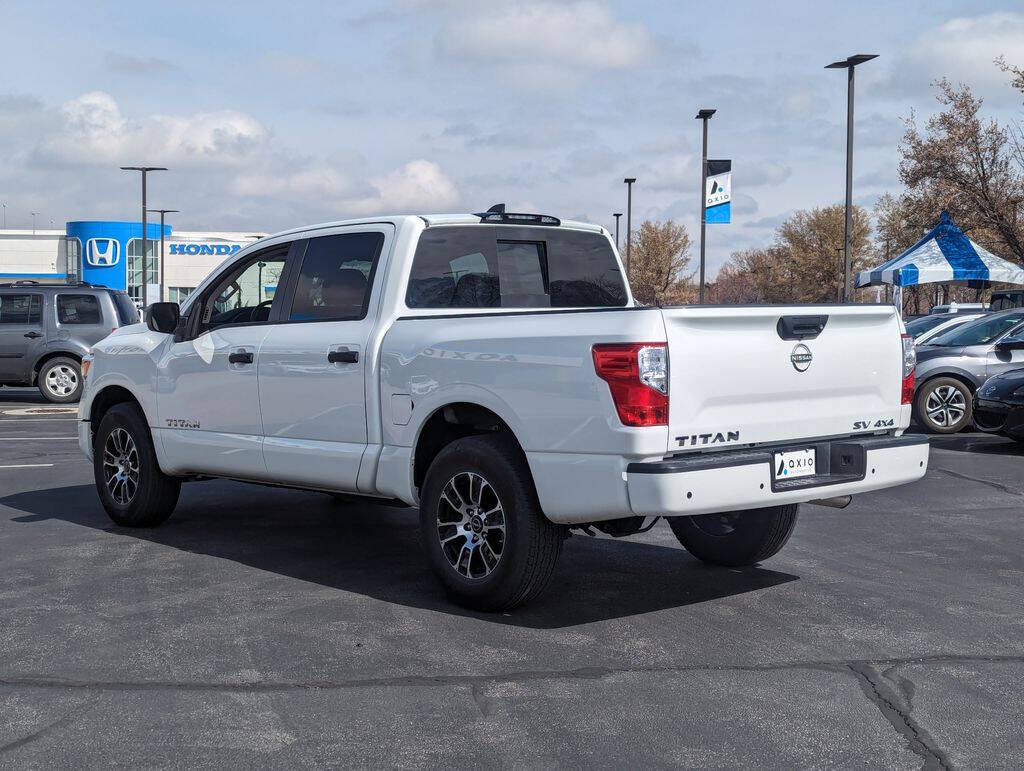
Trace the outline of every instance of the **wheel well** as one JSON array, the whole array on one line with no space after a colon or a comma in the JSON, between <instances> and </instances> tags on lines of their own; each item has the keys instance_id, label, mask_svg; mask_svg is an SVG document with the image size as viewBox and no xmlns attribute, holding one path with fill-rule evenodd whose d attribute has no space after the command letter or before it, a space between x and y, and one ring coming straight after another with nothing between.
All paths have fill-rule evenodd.
<instances>
[{"instance_id":1,"label":"wheel well","mask_svg":"<svg viewBox=\"0 0 1024 771\"><path fill-rule=\"evenodd\" d=\"M93 399L90 406L90 421L91 429L94 435L106 413L117 404L127 402L133 402L141 408L138 401L128 389L120 386L108 386L99 392Z\"/></svg>"},{"instance_id":2,"label":"wheel well","mask_svg":"<svg viewBox=\"0 0 1024 771\"><path fill-rule=\"evenodd\" d=\"M53 351L45 354L35 363L33 370L33 384L35 384L42 369L48 361L59 357L70 358L81 364L81 356L77 353L65 351Z\"/></svg>"},{"instance_id":3,"label":"wheel well","mask_svg":"<svg viewBox=\"0 0 1024 771\"><path fill-rule=\"evenodd\" d=\"M468 403L452 403L436 410L425 422L420 432L414 451L414 486L419 489L433 460L445 446L463 437L493 433L501 433L506 435L523 451L510 427L494 412L479 405Z\"/></svg>"},{"instance_id":4,"label":"wheel well","mask_svg":"<svg viewBox=\"0 0 1024 771\"><path fill-rule=\"evenodd\" d=\"M915 401L917 392L928 383L939 378L948 378L956 380L964 384L972 396L976 392L977 388L968 378L958 373L944 372L939 372L931 375L917 385L915 389Z\"/></svg>"}]
</instances>

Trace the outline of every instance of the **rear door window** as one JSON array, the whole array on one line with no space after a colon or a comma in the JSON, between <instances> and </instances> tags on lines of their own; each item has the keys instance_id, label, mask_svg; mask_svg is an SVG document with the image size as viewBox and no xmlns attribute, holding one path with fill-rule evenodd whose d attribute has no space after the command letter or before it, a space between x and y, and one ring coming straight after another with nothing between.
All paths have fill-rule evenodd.
<instances>
[{"instance_id":1,"label":"rear door window","mask_svg":"<svg viewBox=\"0 0 1024 771\"><path fill-rule=\"evenodd\" d=\"M295 283L295 292L288 318L292 321L337 320L361 320L367 315L375 268L384 242L384 234L379 232L346 233L310 238L307 245Z\"/></svg>"},{"instance_id":2,"label":"rear door window","mask_svg":"<svg viewBox=\"0 0 1024 771\"><path fill-rule=\"evenodd\" d=\"M479 226L442 226L429 229L422 234L414 257L406 298L407 307L414 308L519 308L623 307L628 299L622 275L608 240L602 234L542 227Z\"/></svg>"},{"instance_id":3,"label":"rear door window","mask_svg":"<svg viewBox=\"0 0 1024 771\"><path fill-rule=\"evenodd\" d=\"M0 294L0 324L40 324L42 317L42 296L38 294Z\"/></svg>"},{"instance_id":4,"label":"rear door window","mask_svg":"<svg viewBox=\"0 0 1024 771\"><path fill-rule=\"evenodd\" d=\"M102 314L98 299L95 295L75 295L61 294L56 296L56 303L58 322L63 325L98 325L103 323Z\"/></svg>"}]
</instances>

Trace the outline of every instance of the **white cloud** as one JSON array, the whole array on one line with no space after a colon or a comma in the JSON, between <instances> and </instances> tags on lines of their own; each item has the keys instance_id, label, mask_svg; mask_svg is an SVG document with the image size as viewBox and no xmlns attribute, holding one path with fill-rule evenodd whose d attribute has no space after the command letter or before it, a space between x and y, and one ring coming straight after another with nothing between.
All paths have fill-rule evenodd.
<instances>
[{"instance_id":1,"label":"white cloud","mask_svg":"<svg viewBox=\"0 0 1024 771\"><path fill-rule=\"evenodd\" d=\"M142 159L182 165L199 164L220 166L241 163L258 147L267 144L268 133L261 123L251 116L235 111L221 111L180 116L154 115L137 122L126 120L113 96L101 91L92 91L66 102L59 110L60 120L53 133L43 138L37 146L36 158L48 165L103 165L138 162Z\"/></svg>"},{"instance_id":2,"label":"white cloud","mask_svg":"<svg viewBox=\"0 0 1024 771\"><path fill-rule=\"evenodd\" d=\"M540 2L515 2L494 6L475 6L468 15L448 23L439 34L437 40L438 49L445 55L505 65L519 72L528 71L538 75L549 74L554 77L574 72L627 69L641 62L651 53L652 43L650 35L642 24L618 19L606 5L592 0L578 0L570 3Z\"/></svg>"},{"instance_id":3,"label":"white cloud","mask_svg":"<svg viewBox=\"0 0 1024 771\"><path fill-rule=\"evenodd\" d=\"M421 211L428 212L452 211L460 199L456 186L444 173L437 163L421 159L411 161L383 176L370 181L377 191L374 195L353 201L349 205L353 213L366 214L387 212L396 213Z\"/></svg>"}]
</instances>

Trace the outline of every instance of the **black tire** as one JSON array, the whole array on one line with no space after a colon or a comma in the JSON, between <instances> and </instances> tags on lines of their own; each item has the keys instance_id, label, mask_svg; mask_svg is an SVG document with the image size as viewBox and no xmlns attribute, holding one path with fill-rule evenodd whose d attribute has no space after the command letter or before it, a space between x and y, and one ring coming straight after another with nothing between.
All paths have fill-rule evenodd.
<instances>
[{"instance_id":1,"label":"black tire","mask_svg":"<svg viewBox=\"0 0 1024 771\"><path fill-rule=\"evenodd\" d=\"M83 387L83 381L80 363L73 358L60 356L47 360L38 373L37 382L37 387L44 398L53 403L71 403L79 400Z\"/></svg>"},{"instance_id":2,"label":"black tire","mask_svg":"<svg viewBox=\"0 0 1024 771\"><path fill-rule=\"evenodd\" d=\"M914 399L914 416L919 424L931 433L946 434L957 433L970 425L973 413L973 396L969 387L961 380L950 377L937 377L922 384L918 389ZM961 415L958 420L946 422L947 418L957 414ZM940 412L934 413L936 417L929 415L929 408L938 408ZM942 404L947 407L948 411L942 409Z\"/></svg>"},{"instance_id":3,"label":"black tire","mask_svg":"<svg viewBox=\"0 0 1024 771\"><path fill-rule=\"evenodd\" d=\"M788 541L794 529L798 515L798 505L792 504L716 514L672 517L668 519L671 528L679 541L693 556L706 563L725 566L741 566L752 565L776 555Z\"/></svg>"},{"instance_id":4,"label":"black tire","mask_svg":"<svg viewBox=\"0 0 1024 771\"><path fill-rule=\"evenodd\" d=\"M445 446L430 465L422 490L420 505L421 539L429 564L451 597L460 604L476 610L498 611L511 609L538 596L549 584L565 535L565 529L549 521L541 511L530 473L520 450L509 438L497 435L465 437ZM468 506L459 510L441 497L454 479L456 484L454 498ZM462 572L464 551L470 552L465 561L466 572ZM474 476L487 484L474 483Z\"/></svg>"},{"instance_id":5,"label":"black tire","mask_svg":"<svg viewBox=\"0 0 1024 771\"><path fill-rule=\"evenodd\" d=\"M166 475L159 468L149 429L141 409L134 403L120 403L112 407L104 416L96 433L93 446L95 483L101 501L110 518L118 525L126 527L155 527L164 522L175 509L180 490L180 480ZM116 476L122 470L122 481L108 486L108 477ZM105 459L113 461L112 454L123 459L122 465L105 464ZM128 437L135 450L135 464L132 463L132 454L123 435ZM130 471L133 466L136 470L134 488L130 483ZM124 452L114 453L120 448L126 448Z\"/></svg>"}]
</instances>

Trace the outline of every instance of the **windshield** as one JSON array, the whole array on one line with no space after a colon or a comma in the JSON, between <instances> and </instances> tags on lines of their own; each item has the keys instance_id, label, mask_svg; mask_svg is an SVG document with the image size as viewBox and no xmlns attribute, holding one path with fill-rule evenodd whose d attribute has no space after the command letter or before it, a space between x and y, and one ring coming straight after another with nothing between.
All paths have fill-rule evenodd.
<instances>
[{"instance_id":1,"label":"windshield","mask_svg":"<svg viewBox=\"0 0 1024 771\"><path fill-rule=\"evenodd\" d=\"M1024 320L1024 312L985 317L976 321L959 326L940 334L928 341L928 345L943 346L960 346L983 345L991 342Z\"/></svg>"},{"instance_id":2,"label":"windshield","mask_svg":"<svg viewBox=\"0 0 1024 771\"><path fill-rule=\"evenodd\" d=\"M907 332L916 339L924 333L947 321L948 317L944 315L936 315L932 316L927 316L912 320L906 324Z\"/></svg>"}]
</instances>

